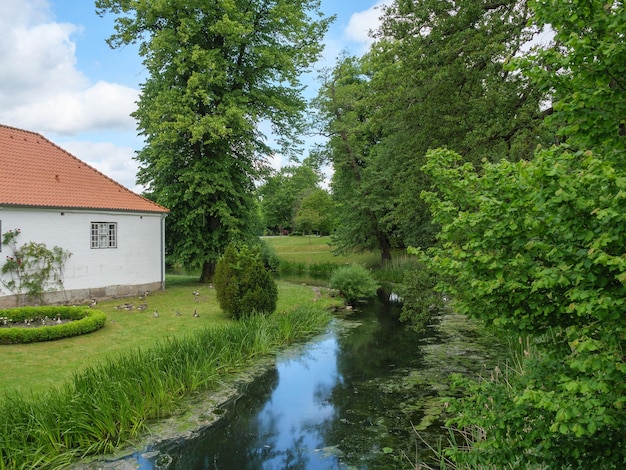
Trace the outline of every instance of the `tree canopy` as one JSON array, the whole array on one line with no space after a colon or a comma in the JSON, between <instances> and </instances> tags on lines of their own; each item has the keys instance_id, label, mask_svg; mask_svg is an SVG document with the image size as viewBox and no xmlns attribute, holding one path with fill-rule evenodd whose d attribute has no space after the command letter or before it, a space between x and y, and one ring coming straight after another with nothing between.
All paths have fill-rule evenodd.
<instances>
[{"instance_id":1,"label":"tree canopy","mask_svg":"<svg viewBox=\"0 0 626 470\"><path fill-rule=\"evenodd\" d=\"M291 1L283 0L222 0L213 2L181 0L95 0L98 14L115 14L115 32L108 41L113 48L137 42L149 77L142 85L137 111L133 114L137 121L139 132L145 139L145 147L136 154L140 165L138 182L147 186L149 196L170 209L166 227L167 259L190 268L202 268L202 279L207 280L212 274L217 261L230 240L246 238L251 232L255 181L266 170L266 158L272 151L259 129L261 121L269 121L284 153L299 140L302 128L302 113L305 107L299 75L317 58L323 47L320 42L331 19L321 17L318 0Z\"/></svg>"},{"instance_id":2,"label":"tree canopy","mask_svg":"<svg viewBox=\"0 0 626 470\"><path fill-rule=\"evenodd\" d=\"M533 20L537 28L549 31L554 37L548 45L540 45L527 57L516 60L518 67L533 79L534 86L549 97L553 105L553 113L549 118L558 128L559 135L571 145L601 152L605 158L617 158L624 165L623 155L626 148L626 49L625 33L626 11L623 0L590 0L583 3L553 0L545 3L533 0L528 3L535 13Z\"/></svg>"},{"instance_id":3,"label":"tree canopy","mask_svg":"<svg viewBox=\"0 0 626 470\"><path fill-rule=\"evenodd\" d=\"M302 199L305 195L316 188L322 178L317 168L310 159L306 159L299 165L291 165L285 166L275 173L267 177L257 191L260 202L260 207L264 225L267 230L279 234L286 230L292 230L295 226L295 216Z\"/></svg>"},{"instance_id":4,"label":"tree canopy","mask_svg":"<svg viewBox=\"0 0 626 470\"><path fill-rule=\"evenodd\" d=\"M513 72L507 65L511 57L519 53L523 44L532 37L535 29L526 27L531 14L521 0L494 2L469 0L450 2L437 0L414 2L398 1L386 8L374 44L363 58L340 57L334 69L325 74L319 96L315 101L321 124L321 132L329 137L326 153L334 168L332 190L338 204L341 223L334 238L339 249L367 248L380 250L383 261L389 259L391 247L412 244L427 245L433 242L434 231L427 208L419 198L419 189L429 184L421 168L428 149L445 146L458 152L464 159L480 164L483 158L491 160L529 158L535 146L545 140L539 130L542 124L540 105L542 96L522 74Z\"/></svg>"}]
</instances>

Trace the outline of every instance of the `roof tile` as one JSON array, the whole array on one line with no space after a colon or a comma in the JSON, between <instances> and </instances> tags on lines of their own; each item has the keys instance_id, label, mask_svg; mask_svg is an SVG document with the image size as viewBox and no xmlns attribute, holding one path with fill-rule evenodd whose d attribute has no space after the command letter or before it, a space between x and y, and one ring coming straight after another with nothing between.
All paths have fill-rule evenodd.
<instances>
[{"instance_id":1,"label":"roof tile","mask_svg":"<svg viewBox=\"0 0 626 470\"><path fill-rule=\"evenodd\" d=\"M166 208L136 194L72 155L41 135L36 133L7 126L0 124L0 205L65 208L98 209L149 212L169 212Z\"/></svg>"}]
</instances>

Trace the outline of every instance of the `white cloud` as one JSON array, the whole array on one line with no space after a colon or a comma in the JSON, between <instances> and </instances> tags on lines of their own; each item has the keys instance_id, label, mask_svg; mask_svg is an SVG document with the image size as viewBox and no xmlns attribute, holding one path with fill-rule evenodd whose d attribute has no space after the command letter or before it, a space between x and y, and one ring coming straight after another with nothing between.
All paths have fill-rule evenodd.
<instances>
[{"instance_id":1,"label":"white cloud","mask_svg":"<svg viewBox=\"0 0 626 470\"><path fill-rule=\"evenodd\" d=\"M104 82L90 83L89 79L76 67L76 43L73 38L82 31L78 25L54 22L51 18L47 2L39 0L0 1L0 113L0 122L37 131L52 131L60 134L71 135L88 130L109 129L121 129L134 130L135 124L128 114L135 109L138 91L126 86Z\"/></svg>"},{"instance_id":2,"label":"white cloud","mask_svg":"<svg viewBox=\"0 0 626 470\"><path fill-rule=\"evenodd\" d=\"M269 164L275 171L279 171L284 165L284 158L281 154L273 153L268 159Z\"/></svg>"},{"instance_id":3,"label":"white cloud","mask_svg":"<svg viewBox=\"0 0 626 470\"><path fill-rule=\"evenodd\" d=\"M131 130L135 128L135 121L130 117L130 113L136 109L136 102L139 96L137 90L121 85L104 82L99 82L94 85L80 90L62 90L42 96L37 101L22 103L10 109L0 110L0 121L9 122L14 126L43 131L50 131L64 135L69 135L96 130Z\"/></svg>"},{"instance_id":4,"label":"white cloud","mask_svg":"<svg viewBox=\"0 0 626 470\"><path fill-rule=\"evenodd\" d=\"M380 18L383 12L384 6L391 4L393 0L378 0L373 6L366 10L354 13L351 16L345 31L345 36L348 40L362 45L362 52L365 52L373 42L373 38L370 36L370 32L376 30L380 24Z\"/></svg>"}]
</instances>

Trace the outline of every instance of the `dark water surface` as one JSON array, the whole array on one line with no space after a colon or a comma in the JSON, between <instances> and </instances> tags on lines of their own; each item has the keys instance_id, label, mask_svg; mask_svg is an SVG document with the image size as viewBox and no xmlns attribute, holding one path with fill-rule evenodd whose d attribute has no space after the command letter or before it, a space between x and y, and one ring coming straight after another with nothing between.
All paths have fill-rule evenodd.
<instances>
[{"instance_id":1,"label":"dark water surface","mask_svg":"<svg viewBox=\"0 0 626 470\"><path fill-rule=\"evenodd\" d=\"M377 300L334 320L326 333L289 352L279 355L275 366L246 387L240 396L225 405L223 417L199 436L186 440L166 442L134 455L143 470L160 469L365 469L410 468L410 459L416 459L416 448L423 453L424 447L411 429L412 424L420 424L426 438L442 433L441 424L436 418L429 420L429 413L438 416L441 407L439 397L450 361L445 357L438 359L431 351L433 345L440 345L444 340L433 326L424 334L416 333L396 321L399 305ZM464 348L462 352L448 351L453 356L468 355Z\"/></svg>"}]
</instances>

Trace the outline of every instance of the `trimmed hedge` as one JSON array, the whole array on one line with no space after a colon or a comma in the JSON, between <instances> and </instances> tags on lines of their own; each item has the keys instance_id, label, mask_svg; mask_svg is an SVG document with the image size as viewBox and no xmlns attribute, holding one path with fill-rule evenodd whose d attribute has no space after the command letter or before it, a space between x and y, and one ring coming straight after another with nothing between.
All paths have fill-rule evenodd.
<instances>
[{"instance_id":1,"label":"trimmed hedge","mask_svg":"<svg viewBox=\"0 0 626 470\"><path fill-rule=\"evenodd\" d=\"M4 310L0 310L0 317L10 318L12 322L20 322L28 320L35 322L47 317L54 319L59 316L63 319L72 321L56 325L32 327L18 327L0 328L0 344L13 344L37 342L54 340L81 335L92 332L104 326L107 317L103 312L86 307L42 306L44 307L23 307Z\"/></svg>"}]
</instances>

